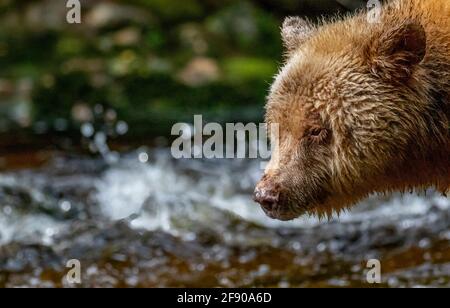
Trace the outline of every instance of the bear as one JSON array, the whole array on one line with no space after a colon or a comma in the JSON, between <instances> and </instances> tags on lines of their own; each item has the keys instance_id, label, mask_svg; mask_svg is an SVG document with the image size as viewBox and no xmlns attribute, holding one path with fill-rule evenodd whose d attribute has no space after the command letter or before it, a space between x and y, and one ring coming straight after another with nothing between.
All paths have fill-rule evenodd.
<instances>
[{"instance_id":1,"label":"bear","mask_svg":"<svg viewBox=\"0 0 450 308\"><path fill-rule=\"evenodd\" d=\"M405 192L433 188L445 195L450 188L450 0L394 0L382 6L377 20L370 20L366 11L317 23L297 17L289 17L284 21L281 33L286 52L284 62L271 87L267 98L265 118L269 132L273 123L278 125L278 139L272 150L272 157L254 191L254 199L269 217L284 221L291 220L305 214L330 218L374 193Z\"/></svg>"}]
</instances>

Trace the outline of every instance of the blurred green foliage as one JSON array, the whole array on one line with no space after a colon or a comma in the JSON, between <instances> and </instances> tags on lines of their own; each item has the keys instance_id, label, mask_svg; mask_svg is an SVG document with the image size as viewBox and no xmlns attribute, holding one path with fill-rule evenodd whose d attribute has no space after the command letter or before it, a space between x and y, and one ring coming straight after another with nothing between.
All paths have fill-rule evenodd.
<instances>
[{"instance_id":1,"label":"blurred green foliage","mask_svg":"<svg viewBox=\"0 0 450 308\"><path fill-rule=\"evenodd\" d=\"M67 9L63 0L18 1L2 0L0 6L0 130L7 130L14 126L31 129L38 123L51 131L53 123L59 119L67 119L69 129L77 129L84 119L77 114L77 106L105 105L115 110L120 118L128 122L132 135L169 135L172 123L180 121L191 121L193 114L202 113L206 120L229 121L261 120L268 86L280 62L282 54L279 29L283 16L289 14L316 14L346 9L334 0L310 1L285 0L278 2L271 1L203 0L140 0L120 1L82 0L82 25L70 25L65 20ZM17 110L18 102L24 103L29 107Z\"/></svg>"}]
</instances>

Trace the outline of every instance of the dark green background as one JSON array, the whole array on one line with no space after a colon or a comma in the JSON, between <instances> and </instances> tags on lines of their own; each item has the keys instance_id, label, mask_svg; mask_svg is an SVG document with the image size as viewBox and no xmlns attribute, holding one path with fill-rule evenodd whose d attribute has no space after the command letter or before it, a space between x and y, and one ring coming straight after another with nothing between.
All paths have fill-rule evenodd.
<instances>
[{"instance_id":1,"label":"dark green background","mask_svg":"<svg viewBox=\"0 0 450 308\"><path fill-rule=\"evenodd\" d=\"M185 121L192 122L192 115L201 113L206 121L261 121L264 102L270 82L282 59L282 49L278 29L286 15L305 15L314 17L348 11L366 5L364 0L283 0L279 1L179 0L82 1L82 25L71 25L66 22L66 0L1 0L0 7L0 140L11 139L12 134L37 138L63 134L77 140L82 120L76 113L99 104L116 111L118 119L126 121L129 126L128 139L170 135L170 128L174 122Z\"/></svg>"}]
</instances>

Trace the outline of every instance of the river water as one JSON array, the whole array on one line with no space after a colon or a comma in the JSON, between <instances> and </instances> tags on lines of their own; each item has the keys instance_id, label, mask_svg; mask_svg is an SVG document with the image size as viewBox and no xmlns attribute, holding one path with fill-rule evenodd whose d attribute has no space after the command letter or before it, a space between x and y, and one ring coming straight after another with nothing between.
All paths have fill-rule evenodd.
<instances>
[{"instance_id":1,"label":"river water","mask_svg":"<svg viewBox=\"0 0 450 308\"><path fill-rule=\"evenodd\" d=\"M43 167L0 173L0 287L57 287L98 286L111 287L256 287L436 286L450 286L450 199L431 191L403 195L373 196L346 213L329 221L320 221L311 216L290 222L280 222L266 218L258 206L251 201L252 190L261 173L259 162L250 160L173 160L166 149L141 149L121 156L117 162L109 164L100 159L59 155ZM369 259L378 259L381 264L381 284L368 284L366 277ZM79 259L81 266L81 284L70 284L66 278L68 260Z\"/></svg>"}]
</instances>

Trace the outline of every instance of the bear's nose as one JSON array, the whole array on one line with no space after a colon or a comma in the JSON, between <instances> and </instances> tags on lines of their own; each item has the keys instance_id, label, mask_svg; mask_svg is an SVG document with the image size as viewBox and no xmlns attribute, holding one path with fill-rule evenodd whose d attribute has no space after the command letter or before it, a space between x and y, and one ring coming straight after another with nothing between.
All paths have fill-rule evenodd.
<instances>
[{"instance_id":1,"label":"bear's nose","mask_svg":"<svg viewBox=\"0 0 450 308\"><path fill-rule=\"evenodd\" d=\"M271 185L265 185L263 186L257 186L254 192L254 195L253 200L261 205L265 210L270 211L274 210L275 207L279 201L279 192L277 188L275 186Z\"/></svg>"}]
</instances>

